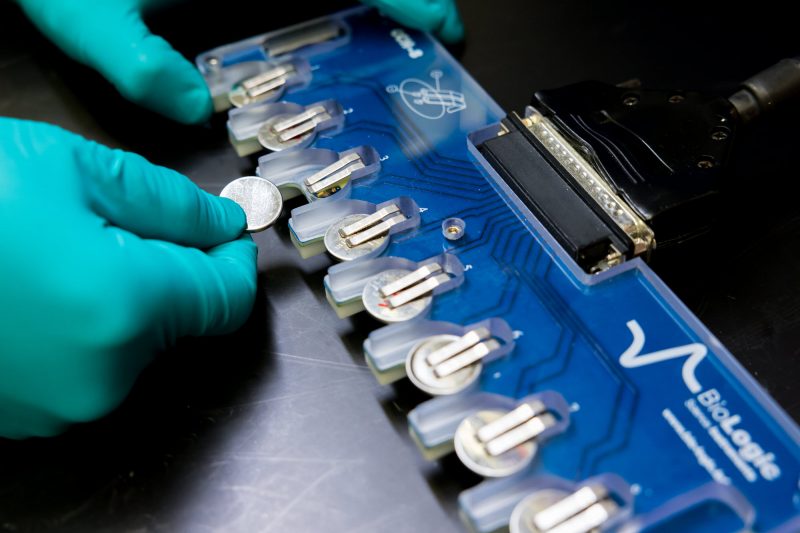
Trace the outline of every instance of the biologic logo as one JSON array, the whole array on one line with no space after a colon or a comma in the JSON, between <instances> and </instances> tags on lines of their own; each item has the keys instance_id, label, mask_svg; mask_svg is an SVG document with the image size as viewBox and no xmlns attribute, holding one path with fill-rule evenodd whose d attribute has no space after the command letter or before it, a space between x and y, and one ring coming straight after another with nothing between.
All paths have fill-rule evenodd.
<instances>
[{"instance_id":1,"label":"biologic logo","mask_svg":"<svg viewBox=\"0 0 800 533\"><path fill-rule=\"evenodd\" d=\"M696 376L696 368L705 358L709 350L703 343L693 343L642 354L645 343L645 333L636 320L631 320L626 324L633 337L631 344L619 358L619 362L623 367L631 369L685 357L681 370L682 381L693 395L685 404L714 441L748 481L753 482L760 478L769 481L779 479L781 472L774 454L765 450L753 437L752 433L744 427L745 421L741 415L732 411L721 393L715 387L705 390Z\"/></svg>"}]
</instances>

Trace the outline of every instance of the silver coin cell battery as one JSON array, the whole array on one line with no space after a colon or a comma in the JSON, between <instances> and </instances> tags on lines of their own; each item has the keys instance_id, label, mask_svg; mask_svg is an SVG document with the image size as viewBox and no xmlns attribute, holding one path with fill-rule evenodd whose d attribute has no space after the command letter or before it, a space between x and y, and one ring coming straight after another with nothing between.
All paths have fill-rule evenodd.
<instances>
[{"instance_id":1,"label":"silver coin cell battery","mask_svg":"<svg viewBox=\"0 0 800 533\"><path fill-rule=\"evenodd\" d=\"M500 348L500 344L492 338L488 329L482 327L470 331L462 336L448 335L438 335L422 340L411 349L406 361L407 376L418 388L432 395L448 395L457 393L465 389L477 380L482 370L481 360L492 352Z\"/></svg>"},{"instance_id":2,"label":"silver coin cell battery","mask_svg":"<svg viewBox=\"0 0 800 533\"><path fill-rule=\"evenodd\" d=\"M567 496L567 492L555 489L542 489L526 497L515 506L509 520L509 533L544 533L544 530L539 529L534 522L534 518L538 513Z\"/></svg>"},{"instance_id":3,"label":"silver coin cell battery","mask_svg":"<svg viewBox=\"0 0 800 533\"><path fill-rule=\"evenodd\" d=\"M432 295L428 294L417 298L402 305L393 306L388 302L392 295L386 296L381 292L384 286L407 276L410 272L404 269L389 269L377 275L366 284L362 292L362 300L365 308L368 313L379 320L389 323L411 320L424 312L430 305L432 301Z\"/></svg>"},{"instance_id":4,"label":"silver coin cell battery","mask_svg":"<svg viewBox=\"0 0 800 533\"><path fill-rule=\"evenodd\" d=\"M266 120L259 130L257 135L259 143L264 147L272 151L282 151L300 144L315 133L318 124L331 118L323 105L316 105L298 114L281 114Z\"/></svg>"},{"instance_id":5,"label":"silver coin cell battery","mask_svg":"<svg viewBox=\"0 0 800 533\"><path fill-rule=\"evenodd\" d=\"M283 88L287 81L287 78L295 73L294 67L289 63L280 65L234 84L229 93L228 97L231 104L235 107L240 108L252 103L261 101L270 98Z\"/></svg>"},{"instance_id":6,"label":"silver coin cell battery","mask_svg":"<svg viewBox=\"0 0 800 533\"><path fill-rule=\"evenodd\" d=\"M459 340L459 336L443 334L430 337L416 344L411 350L406 362L406 373L411 382L421 390L435 396L455 394L465 389L475 382L481 372L482 366L478 364L469 365L446 376L439 376L435 373L434 368L427 360L429 355Z\"/></svg>"},{"instance_id":7,"label":"silver coin cell battery","mask_svg":"<svg viewBox=\"0 0 800 533\"><path fill-rule=\"evenodd\" d=\"M356 214L350 215L332 225L327 231L324 237L324 241L328 252L338 259L345 261L356 259L384 247L393 227L406 221L406 217L400 212L400 208L395 204L391 204L371 214Z\"/></svg>"},{"instance_id":8,"label":"silver coin cell battery","mask_svg":"<svg viewBox=\"0 0 800 533\"><path fill-rule=\"evenodd\" d=\"M324 239L326 250L335 258L342 261L350 261L364 256L382 247L388 238L388 234L381 235L354 246L347 243L349 237L343 236L340 230L368 217L367 213L350 215L331 225L326 232Z\"/></svg>"},{"instance_id":9,"label":"silver coin cell battery","mask_svg":"<svg viewBox=\"0 0 800 533\"><path fill-rule=\"evenodd\" d=\"M268 180L260 177L252 176L239 178L227 184L220 193L220 197L231 199L239 205L245 213L247 222L246 229L248 233L260 232L273 225L280 215L282 210L282 197L277 187Z\"/></svg>"},{"instance_id":10,"label":"silver coin cell battery","mask_svg":"<svg viewBox=\"0 0 800 533\"><path fill-rule=\"evenodd\" d=\"M546 407L538 401L524 403L511 411L489 410L480 411L464 419L458 427L454 437L454 448L459 459L471 470L486 477L503 477L519 472L531 463L538 450L537 436L556 423L552 414L546 412Z\"/></svg>"},{"instance_id":11,"label":"silver coin cell battery","mask_svg":"<svg viewBox=\"0 0 800 533\"><path fill-rule=\"evenodd\" d=\"M619 508L602 485L595 484L584 486L569 494L561 491L549 490L539 491L521 501L512 512L509 528L512 533L585 533L595 531L617 513Z\"/></svg>"},{"instance_id":12,"label":"silver coin cell battery","mask_svg":"<svg viewBox=\"0 0 800 533\"><path fill-rule=\"evenodd\" d=\"M439 286L449 280L449 276L443 272L443 267L438 263L434 262L426 264L407 274L380 287L380 294L386 298L389 308L394 309L428 295Z\"/></svg>"}]
</instances>

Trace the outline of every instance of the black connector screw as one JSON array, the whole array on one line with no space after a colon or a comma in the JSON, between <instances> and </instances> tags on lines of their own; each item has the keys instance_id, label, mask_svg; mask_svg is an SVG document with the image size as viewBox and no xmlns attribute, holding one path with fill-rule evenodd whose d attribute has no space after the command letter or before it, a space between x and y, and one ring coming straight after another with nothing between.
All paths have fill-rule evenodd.
<instances>
[{"instance_id":1,"label":"black connector screw","mask_svg":"<svg viewBox=\"0 0 800 533\"><path fill-rule=\"evenodd\" d=\"M675 95L670 96L668 100L669 103L679 103L683 101L684 100L683 96L679 94L675 94Z\"/></svg>"},{"instance_id":2,"label":"black connector screw","mask_svg":"<svg viewBox=\"0 0 800 533\"><path fill-rule=\"evenodd\" d=\"M708 159L702 159L698 161L697 166L702 169L709 169L713 167L714 166L714 162Z\"/></svg>"},{"instance_id":3,"label":"black connector screw","mask_svg":"<svg viewBox=\"0 0 800 533\"><path fill-rule=\"evenodd\" d=\"M714 131L711 135L712 140L719 141L723 141L727 139L728 137L728 133L724 131L718 130L719 131Z\"/></svg>"}]
</instances>

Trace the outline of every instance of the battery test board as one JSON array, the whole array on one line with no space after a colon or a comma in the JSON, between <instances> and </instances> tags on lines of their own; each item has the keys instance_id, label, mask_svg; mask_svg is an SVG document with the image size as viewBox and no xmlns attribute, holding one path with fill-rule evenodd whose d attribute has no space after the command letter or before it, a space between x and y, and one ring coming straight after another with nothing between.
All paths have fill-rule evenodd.
<instances>
[{"instance_id":1,"label":"battery test board","mask_svg":"<svg viewBox=\"0 0 800 533\"><path fill-rule=\"evenodd\" d=\"M258 174L276 185L285 199L304 195L308 203L292 210L289 223L293 242L304 257L326 252L339 262L325 276L326 296L339 317L366 311L387 325L372 330L364 344L365 359L382 384L406 378L433 397L409 413L409 430L424 456L433 460L453 452L485 481L461 494L459 504L464 523L473 531L697 531L800 531L800 433L798 427L639 257L589 273L581 269L492 167L480 148L508 131L499 123L505 114L441 45L428 35L404 28L368 8L355 9L211 50L196 58L220 112L230 107L227 133L239 155L266 152L258 161ZM529 109L524 126L538 130L580 171L567 144Z\"/></svg>"}]
</instances>

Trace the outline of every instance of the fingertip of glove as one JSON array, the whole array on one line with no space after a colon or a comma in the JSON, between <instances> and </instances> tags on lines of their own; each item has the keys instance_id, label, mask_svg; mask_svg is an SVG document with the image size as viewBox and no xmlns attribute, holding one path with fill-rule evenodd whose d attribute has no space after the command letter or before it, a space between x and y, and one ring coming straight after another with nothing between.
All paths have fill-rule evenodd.
<instances>
[{"instance_id":1,"label":"fingertip of glove","mask_svg":"<svg viewBox=\"0 0 800 533\"><path fill-rule=\"evenodd\" d=\"M213 110L211 96L200 74L191 67L186 67L190 69L182 74L172 73L167 75L173 77L172 83L165 83L155 92L148 94L142 103L166 117L181 123L191 125L203 123L209 119Z\"/></svg>"},{"instance_id":2,"label":"fingertip of glove","mask_svg":"<svg viewBox=\"0 0 800 533\"><path fill-rule=\"evenodd\" d=\"M138 46L143 51L125 68L117 66L108 70L106 76L112 79L123 96L171 119L186 124L197 124L208 120L213 110L211 96L202 75L185 58L175 51L161 37L151 36Z\"/></svg>"},{"instance_id":3,"label":"fingertip of glove","mask_svg":"<svg viewBox=\"0 0 800 533\"><path fill-rule=\"evenodd\" d=\"M455 4L452 4L445 17L441 26L437 32L437 34L442 41L448 44L454 44L463 40L465 31L464 30L464 26Z\"/></svg>"},{"instance_id":4,"label":"fingertip of glove","mask_svg":"<svg viewBox=\"0 0 800 533\"><path fill-rule=\"evenodd\" d=\"M176 105L172 110L165 113L170 118L179 122L192 125L206 122L211 116L213 109L212 101L208 90L204 84L184 92L176 101Z\"/></svg>"},{"instance_id":5,"label":"fingertip of glove","mask_svg":"<svg viewBox=\"0 0 800 533\"><path fill-rule=\"evenodd\" d=\"M221 210L221 214L220 221L223 228L234 238L240 236L246 227L246 216L242 208L235 202L227 198L214 197L210 194Z\"/></svg>"}]
</instances>

